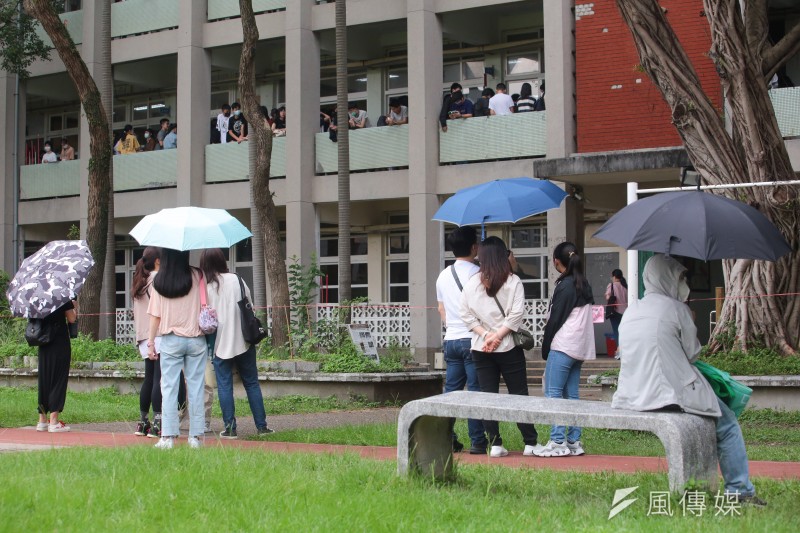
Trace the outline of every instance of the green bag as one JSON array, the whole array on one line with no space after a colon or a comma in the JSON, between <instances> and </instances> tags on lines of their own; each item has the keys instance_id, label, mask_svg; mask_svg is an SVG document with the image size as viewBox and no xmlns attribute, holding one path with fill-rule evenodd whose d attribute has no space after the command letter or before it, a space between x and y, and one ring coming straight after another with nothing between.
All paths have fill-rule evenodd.
<instances>
[{"instance_id":1,"label":"green bag","mask_svg":"<svg viewBox=\"0 0 800 533\"><path fill-rule=\"evenodd\" d=\"M730 408L738 418L745 408L752 394L752 389L742 384L731 378L730 374L701 361L696 361L694 365L708 381L718 398Z\"/></svg>"}]
</instances>

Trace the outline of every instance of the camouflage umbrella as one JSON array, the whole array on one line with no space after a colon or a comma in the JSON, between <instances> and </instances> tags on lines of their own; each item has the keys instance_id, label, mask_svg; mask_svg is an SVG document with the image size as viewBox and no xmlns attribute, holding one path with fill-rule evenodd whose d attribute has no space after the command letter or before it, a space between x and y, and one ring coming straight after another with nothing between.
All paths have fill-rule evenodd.
<instances>
[{"instance_id":1,"label":"camouflage umbrella","mask_svg":"<svg viewBox=\"0 0 800 533\"><path fill-rule=\"evenodd\" d=\"M52 241L24 261L8 287L7 294L11 313L15 316L26 318L43 318L71 300L76 299L90 270L95 263L85 241Z\"/></svg>"}]
</instances>

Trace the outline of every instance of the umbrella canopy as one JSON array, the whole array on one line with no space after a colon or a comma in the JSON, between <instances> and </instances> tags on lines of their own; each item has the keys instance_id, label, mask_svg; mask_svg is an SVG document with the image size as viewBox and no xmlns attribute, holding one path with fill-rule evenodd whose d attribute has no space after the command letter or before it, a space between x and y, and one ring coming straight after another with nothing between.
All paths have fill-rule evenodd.
<instances>
[{"instance_id":1,"label":"umbrella canopy","mask_svg":"<svg viewBox=\"0 0 800 533\"><path fill-rule=\"evenodd\" d=\"M52 241L29 257L25 259L8 287L7 295L11 312L15 316L27 318L43 318L70 301L76 299L94 262L86 241Z\"/></svg>"},{"instance_id":2,"label":"umbrella canopy","mask_svg":"<svg viewBox=\"0 0 800 533\"><path fill-rule=\"evenodd\" d=\"M459 226L489 223L513 223L530 216L558 207L567 195L561 188L546 180L537 180L525 177L501 179L459 190L453 196L446 200L435 214L433 220L452 223Z\"/></svg>"},{"instance_id":3,"label":"umbrella canopy","mask_svg":"<svg viewBox=\"0 0 800 533\"><path fill-rule=\"evenodd\" d=\"M145 216L129 233L142 245L163 247L181 251L211 248L227 248L240 241L252 236L251 232L236 219L223 209L214 209L195 207L180 207L176 208L163 209L157 213Z\"/></svg>"},{"instance_id":4,"label":"umbrella canopy","mask_svg":"<svg viewBox=\"0 0 800 533\"><path fill-rule=\"evenodd\" d=\"M622 209L599 229L593 236L619 245L627 249L657 252L706 260L719 259L757 259L774 261L792 250L775 226L759 211L743 203L720 196L697 191L682 191L661 193L635 202Z\"/></svg>"}]
</instances>

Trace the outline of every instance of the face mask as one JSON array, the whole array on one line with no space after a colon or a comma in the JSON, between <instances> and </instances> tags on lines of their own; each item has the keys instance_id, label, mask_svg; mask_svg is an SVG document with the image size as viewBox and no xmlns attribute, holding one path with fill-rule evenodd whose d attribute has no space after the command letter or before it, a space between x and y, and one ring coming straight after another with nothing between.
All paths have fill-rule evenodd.
<instances>
[{"instance_id":1,"label":"face mask","mask_svg":"<svg viewBox=\"0 0 800 533\"><path fill-rule=\"evenodd\" d=\"M52 149L48 146L45 146L44 149L45 152L50 152L51 150Z\"/></svg>"},{"instance_id":2,"label":"face mask","mask_svg":"<svg viewBox=\"0 0 800 533\"><path fill-rule=\"evenodd\" d=\"M234 115L238 117L241 113L241 111L239 110L235 110L234 113Z\"/></svg>"},{"instance_id":3,"label":"face mask","mask_svg":"<svg viewBox=\"0 0 800 533\"><path fill-rule=\"evenodd\" d=\"M351 117L356 118L357 118L358 114L358 112L351 112L350 115Z\"/></svg>"},{"instance_id":4,"label":"face mask","mask_svg":"<svg viewBox=\"0 0 800 533\"><path fill-rule=\"evenodd\" d=\"M685 302L688 300L690 293L690 289L686 280L687 279L680 279L678 285L678 300L681 302Z\"/></svg>"},{"instance_id":5,"label":"face mask","mask_svg":"<svg viewBox=\"0 0 800 533\"><path fill-rule=\"evenodd\" d=\"M147 139L151 136L150 135L149 133L145 133L144 136L145 139Z\"/></svg>"}]
</instances>

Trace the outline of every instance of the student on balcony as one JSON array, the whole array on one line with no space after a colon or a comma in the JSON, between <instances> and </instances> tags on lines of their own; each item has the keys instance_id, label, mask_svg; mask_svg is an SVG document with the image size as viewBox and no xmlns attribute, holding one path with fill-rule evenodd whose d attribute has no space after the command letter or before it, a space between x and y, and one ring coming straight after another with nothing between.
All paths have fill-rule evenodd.
<instances>
[{"instance_id":1,"label":"student on balcony","mask_svg":"<svg viewBox=\"0 0 800 533\"><path fill-rule=\"evenodd\" d=\"M448 112L448 120L457 119L472 118L474 111L474 107L472 102L466 98L461 90L457 90L451 94L451 100Z\"/></svg>"},{"instance_id":2,"label":"student on balcony","mask_svg":"<svg viewBox=\"0 0 800 533\"><path fill-rule=\"evenodd\" d=\"M486 117L490 115L489 102L490 98L494 96L494 90L488 87L483 89L481 96L477 101L474 106L473 117Z\"/></svg>"},{"instance_id":3,"label":"student on balcony","mask_svg":"<svg viewBox=\"0 0 800 533\"><path fill-rule=\"evenodd\" d=\"M543 81L539 87L539 97L536 101L534 107L534 111L546 111L545 104L545 85Z\"/></svg>"},{"instance_id":4,"label":"student on balcony","mask_svg":"<svg viewBox=\"0 0 800 533\"><path fill-rule=\"evenodd\" d=\"M170 122L168 118L162 118L160 121L160 128L157 135L157 141L158 145L156 149L160 150L164 148L164 140L166 136L169 132L169 128Z\"/></svg>"},{"instance_id":5,"label":"student on balcony","mask_svg":"<svg viewBox=\"0 0 800 533\"><path fill-rule=\"evenodd\" d=\"M42 157L41 164L52 163L58 163L58 158L56 154L52 149L52 145L50 141L46 141L44 145L44 153Z\"/></svg>"},{"instance_id":6,"label":"student on balcony","mask_svg":"<svg viewBox=\"0 0 800 533\"><path fill-rule=\"evenodd\" d=\"M144 131L145 145L143 148L143 151L147 152L156 150L158 144L153 133L150 129Z\"/></svg>"},{"instance_id":7,"label":"student on balcony","mask_svg":"<svg viewBox=\"0 0 800 533\"><path fill-rule=\"evenodd\" d=\"M115 146L115 150L120 154L124 155L137 153L141 147L133 130L133 126L129 124L125 125L123 135Z\"/></svg>"},{"instance_id":8,"label":"student on balcony","mask_svg":"<svg viewBox=\"0 0 800 533\"><path fill-rule=\"evenodd\" d=\"M163 144L163 149L177 149L177 124L172 123L169 127L169 133L165 136Z\"/></svg>"},{"instance_id":9,"label":"student on balcony","mask_svg":"<svg viewBox=\"0 0 800 533\"><path fill-rule=\"evenodd\" d=\"M349 129L360 129L369 127L368 117L366 111L360 110L356 102L350 102L348 106L349 114L348 121Z\"/></svg>"},{"instance_id":10,"label":"student on balcony","mask_svg":"<svg viewBox=\"0 0 800 533\"><path fill-rule=\"evenodd\" d=\"M69 143L68 138L62 138L62 147L60 157L61 161L70 161L75 159L75 152L73 147Z\"/></svg>"},{"instance_id":11,"label":"student on balcony","mask_svg":"<svg viewBox=\"0 0 800 533\"><path fill-rule=\"evenodd\" d=\"M523 83L520 92L519 98L516 103L516 113L533 112L535 107L536 101L532 96L532 87L530 83Z\"/></svg>"},{"instance_id":12,"label":"student on balcony","mask_svg":"<svg viewBox=\"0 0 800 533\"><path fill-rule=\"evenodd\" d=\"M274 119L271 127L273 136L277 137L286 136L286 106L281 106L278 110L278 112Z\"/></svg>"},{"instance_id":13,"label":"student on balcony","mask_svg":"<svg viewBox=\"0 0 800 533\"><path fill-rule=\"evenodd\" d=\"M496 94L489 100L490 115L509 115L513 113L514 105L514 101L507 93L507 86L503 83L498 83L496 87Z\"/></svg>"},{"instance_id":14,"label":"student on balcony","mask_svg":"<svg viewBox=\"0 0 800 533\"><path fill-rule=\"evenodd\" d=\"M240 143L248 140L247 135L248 131L247 122L242 113L241 106L238 102L234 102L231 106L232 110L232 115L229 120L228 127L228 133L227 142L235 142Z\"/></svg>"},{"instance_id":15,"label":"student on balcony","mask_svg":"<svg viewBox=\"0 0 800 533\"><path fill-rule=\"evenodd\" d=\"M407 124L408 122L408 111L407 106L401 105L400 100L396 98L391 98L389 103L390 111L386 116L385 123L387 126Z\"/></svg>"}]
</instances>

